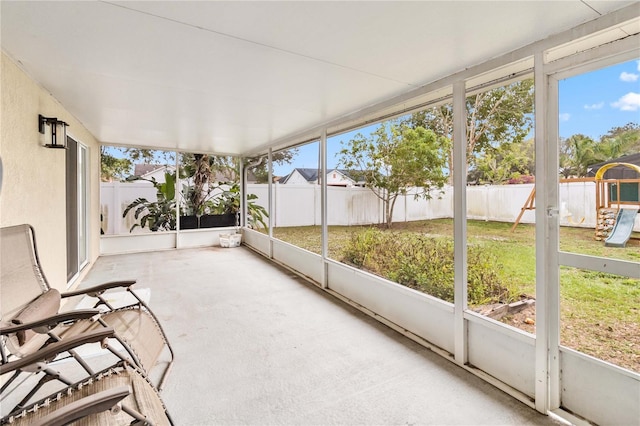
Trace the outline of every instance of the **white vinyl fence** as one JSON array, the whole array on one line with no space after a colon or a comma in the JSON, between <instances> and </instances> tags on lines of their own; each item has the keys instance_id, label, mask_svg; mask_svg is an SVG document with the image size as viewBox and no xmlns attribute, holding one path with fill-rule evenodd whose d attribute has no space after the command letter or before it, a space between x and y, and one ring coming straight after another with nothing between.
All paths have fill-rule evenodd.
<instances>
[{"instance_id":1,"label":"white vinyl fence","mask_svg":"<svg viewBox=\"0 0 640 426\"><path fill-rule=\"evenodd\" d=\"M156 190L150 182L140 181L127 183L115 182L102 182L101 187L100 200L101 206L100 210L101 214L101 228L105 235L129 233L130 228L136 223L133 213L129 213L126 218L122 218L122 214L128 205L136 199L141 197L153 201L157 201ZM135 232L140 233L144 231L137 227Z\"/></svg>"},{"instance_id":2,"label":"white vinyl fence","mask_svg":"<svg viewBox=\"0 0 640 426\"><path fill-rule=\"evenodd\" d=\"M467 213L469 219L506 222L514 222L533 188L533 184L516 185L467 186ZM321 188L317 185L304 184L298 185L277 185L273 186L274 195L272 216L276 227L321 225ZM369 189L357 187L329 187L327 192L328 200L328 225L363 225L384 222L383 204ZM101 212L103 216L103 229L106 234L127 234L134 222L131 213L124 220L121 214L129 203L141 196L153 201L156 196L155 189L148 182L120 183L101 183ZM595 184L591 182L560 183L560 212L562 225L594 228L596 223L595 198ZM453 189L445 186L443 193L434 192L430 200L417 199L411 194L399 197L395 206L393 220L397 222L453 217ZM247 191L258 196L256 203L268 209L268 184L248 184ZM522 216L521 223L535 223L535 210L529 210ZM640 231L640 214L636 219L634 230Z\"/></svg>"}]
</instances>

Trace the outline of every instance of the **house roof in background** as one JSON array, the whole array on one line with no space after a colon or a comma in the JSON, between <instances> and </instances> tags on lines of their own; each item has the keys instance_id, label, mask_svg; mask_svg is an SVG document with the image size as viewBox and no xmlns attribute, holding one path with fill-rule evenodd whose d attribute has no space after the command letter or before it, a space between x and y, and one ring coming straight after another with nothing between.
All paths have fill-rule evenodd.
<instances>
[{"instance_id":1,"label":"house roof in background","mask_svg":"<svg viewBox=\"0 0 640 426\"><path fill-rule=\"evenodd\" d=\"M280 178L280 183L287 183L296 170L307 182L317 182L318 180L319 169L315 168L294 168L292 172L287 175ZM359 181L353 177L353 171L348 170L344 169L337 169L328 169L327 174L337 171L349 179L353 180L355 182Z\"/></svg>"},{"instance_id":2,"label":"house roof in background","mask_svg":"<svg viewBox=\"0 0 640 426\"><path fill-rule=\"evenodd\" d=\"M319 170L316 168L294 168L291 173L287 175L282 177L279 181L281 183L286 184L296 171L308 182L313 182L317 181L318 177Z\"/></svg>"},{"instance_id":3,"label":"house roof in background","mask_svg":"<svg viewBox=\"0 0 640 426\"><path fill-rule=\"evenodd\" d=\"M365 181L359 177L361 176L357 176L358 173L362 174L362 171L351 170L345 169L333 169L328 172L334 171L334 170L339 172L348 178L355 182L363 182Z\"/></svg>"},{"instance_id":4,"label":"house roof in background","mask_svg":"<svg viewBox=\"0 0 640 426\"><path fill-rule=\"evenodd\" d=\"M142 177L148 176L153 173L159 170L167 169L171 171L175 171L175 166L170 165L148 164L134 164L134 175ZM213 182L231 182L236 181L237 177L233 171L227 171L227 173L220 171L215 171L213 175ZM255 175L251 172L248 174L255 179Z\"/></svg>"},{"instance_id":5,"label":"house roof in background","mask_svg":"<svg viewBox=\"0 0 640 426\"><path fill-rule=\"evenodd\" d=\"M134 167L134 173L132 173L136 176L144 176L156 171L160 169L164 169L168 167L166 165L152 164L135 164Z\"/></svg>"}]
</instances>

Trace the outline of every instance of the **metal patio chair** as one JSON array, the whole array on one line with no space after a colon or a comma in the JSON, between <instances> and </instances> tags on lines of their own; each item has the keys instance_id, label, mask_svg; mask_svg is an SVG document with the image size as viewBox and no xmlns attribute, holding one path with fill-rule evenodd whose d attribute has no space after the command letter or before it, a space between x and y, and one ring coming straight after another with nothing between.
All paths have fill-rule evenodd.
<instances>
[{"instance_id":1,"label":"metal patio chair","mask_svg":"<svg viewBox=\"0 0 640 426\"><path fill-rule=\"evenodd\" d=\"M26 326L4 337L0 348L3 365L16 357L24 357L53 342L66 340L85 332L111 326L115 331L115 338L123 348L109 347L112 352L124 349L130 362L147 374L155 367L164 364L164 369L157 382L157 388L161 390L174 358L173 351L159 322L147 305L131 288L135 281L125 281L113 282L62 294L50 286L40 265L36 245L34 228L27 224L0 228L0 293L1 319L3 327L21 325ZM95 298L94 309L60 312L62 299L81 295ZM108 302L105 291L115 288L123 288L135 297L136 302L128 306L115 308Z\"/></svg>"},{"instance_id":2,"label":"metal patio chair","mask_svg":"<svg viewBox=\"0 0 640 426\"><path fill-rule=\"evenodd\" d=\"M50 360L88 343L103 343L107 339L114 336L113 328L103 328L98 330L82 333L70 339L53 343L22 358L0 365L0 374L6 375L21 371L31 371L33 375L57 380L62 385L43 393L45 397L33 402L31 400L41 388L28 392L28 396L23 401L27 404L19 404L7 413L3 413L0 424L56 426L69 424L98 426L103 425L172 425L173 423L159 394L142 372L124 360L98 372L93 372L79 381L70 383L58 373L52 375L47 366ZM7 333L10 326L4 328L2 334ZM27 387L23 382L22 387Z\"/></svg>"}]
</instances>

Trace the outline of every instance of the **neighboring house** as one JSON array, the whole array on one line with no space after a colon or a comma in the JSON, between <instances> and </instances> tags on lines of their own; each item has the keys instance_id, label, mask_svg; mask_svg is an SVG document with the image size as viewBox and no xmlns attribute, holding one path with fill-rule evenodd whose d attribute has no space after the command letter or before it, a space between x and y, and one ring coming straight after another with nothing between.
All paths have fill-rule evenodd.
<instances>
[{"instance_id":1,"label":"neighboring house","mask_svg":"<svg viewBox=\"0 0 640 426\"><path fill-rule=\"evenodd\" d=\"M154 164L135 164L134 169L134 175L139 177L143 179L151 180L153 178L158 182L163 183L165 180L164 176L166 172L173 173L175 172L175 166L171 166Z\"/></svg>"},{"instance_id":2,"label":"neighboring house","mask_svg":"<svg viewBox=\"0 0 640 426\"><path fill-rule=\"evenodd\" d=\"M295 168L291 173L283 177L279 181L280 184L320 184L319 179L318 181L319 170L315 168ZM328 186L341 186L345 187L360 186L364 186L364 182L362 180L358 181L354 176L354 172L343 169L329 169L326 176Z\"/></svg>"},{"instance_id":3,"label":"neighboring house","mask_svg":"<svg viewBox=\"0 0 640 426\"><path fill-rule=\"evenodd\" d=\"M226 172L218 171L214 171L213 174L212 178L212 182L224 183L233 182L238 182L239 178L236 172L231 170L227 170Z\"/></svg>"},{"instance_id":4,"label":"neighboring house","mask_svg":"<svg viewBox=\"0 0 640 426\"><path fill-rule=\"evenodd\" d=\"M364 186L364 180L360 177L355 176L356 172L344 169L330 169L327 174L327 185L332 186L343 186L347 187L358 186Z\"/></svg>"},{"instance_id":5,"label":"neighboring house","mask_svg":"<svg viewBox=\"0 0 640 426\"><path fill-rule=\"evenodd\" d=\"M175 172L176 167L171 165L145 164L136 164L134 167L134 175L144 179L150 180L154 177L157 182L162 183L165 181L164 176L166 172L173 173ZM213 174L212 181L215 182L232 182L236 181L236 174L232 172L225 173L218 171Z\"/></svg>"},{"instance_id":6,"label":"neighboring house","mask_svg":"<svg viewBox=\"0 0 640 426\"><path fill-rule=\"evenodd\" d=\"M248 169L246 175L246 183L249 184L253 184L257 183L258 180L253 170L254 169Z\"/></svg>"},{"instance_id":7,"label":"neighboring house","mask_svg":"<svg viewBox=\"0 0 640 426\"><path fill-rule=\"evenodd\" d=\"M315 168L295 168L291 173L287 175L282 177L279 181L280 184L318 184L318 174L319 170Z\"/></svg>"}]
</instances>

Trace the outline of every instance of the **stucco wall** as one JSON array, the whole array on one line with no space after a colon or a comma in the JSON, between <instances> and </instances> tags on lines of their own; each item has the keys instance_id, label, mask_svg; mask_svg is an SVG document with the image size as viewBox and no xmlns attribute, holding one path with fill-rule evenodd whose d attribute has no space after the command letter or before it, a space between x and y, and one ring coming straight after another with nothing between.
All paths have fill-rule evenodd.
<instances>
[{"instance_id":1,"label":"stucco wall","mask_svg":"<svg viewBox=\"0 0 640 426\"><path fill-rule=\"evenodd\" d=\"M61 289L66 289L66 253L65 154L63 150L48 149L44 147L44 138L38 131L38 114L56 117L70 124L68 134L81 143L87 146L90 160L90 194L89 205L90 217L89 228L90 248L89 259L91 264L96 259L99 253L99 142L41 86L22 71L11 58L2 53L0 79L1 84L0 153L3 164L3 181L0 197L0 226L28 223L35 227L40 258L46 275L52 286Z\"/></svg>"}]
</instances>

